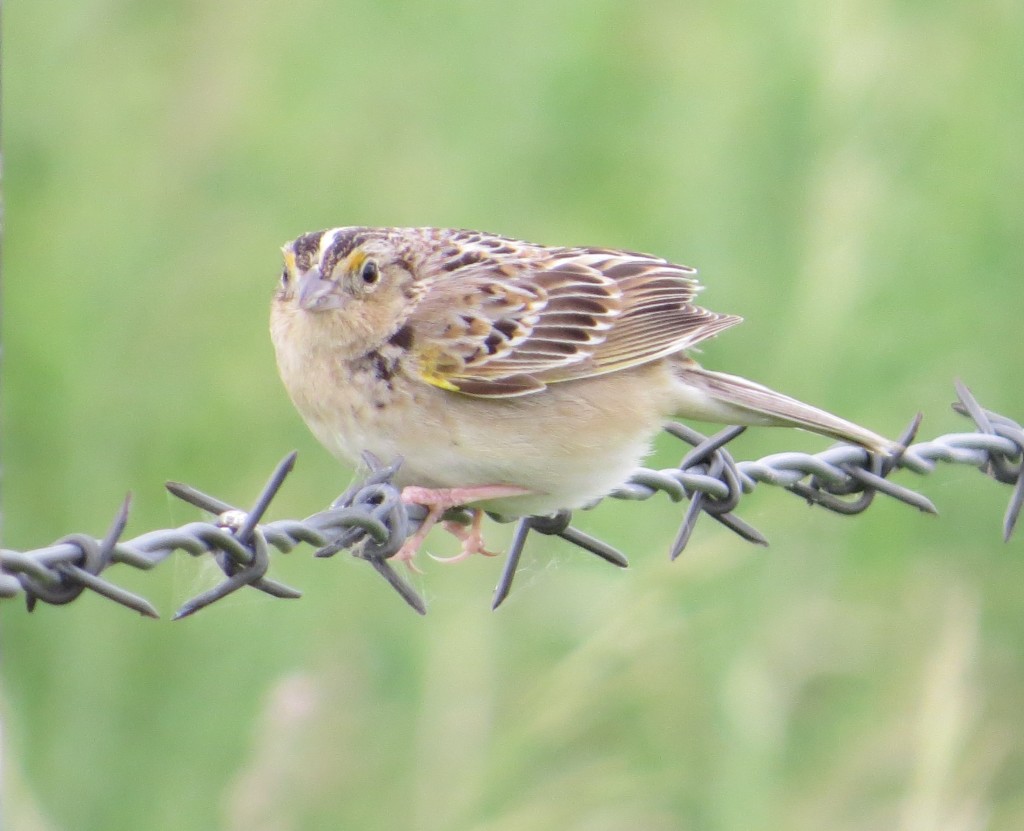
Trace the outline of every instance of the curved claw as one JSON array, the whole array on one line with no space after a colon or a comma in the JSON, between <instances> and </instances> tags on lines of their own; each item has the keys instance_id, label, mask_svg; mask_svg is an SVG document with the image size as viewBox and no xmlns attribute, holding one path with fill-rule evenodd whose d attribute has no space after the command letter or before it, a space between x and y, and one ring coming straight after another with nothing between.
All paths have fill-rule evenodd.
<instances>
[{"instance_id":1,"label":"curved claw","mask_svg":"<svg viewBox=\"0 0 1024 831\"><path fill-rule=\"evenodd\" d=\"M447 565L454 564L465 560L472 556L472 552L463 550L458 554L447 557L441 557L428 553L428 556L433 560L439 563Z\"/></svg>"},{"instance_id":2,"label":"curved claw","mask_svg":"<svg viewBox=\"0 0 1024 831\"><path fill-rule=\"evenodd\" d=\"M483 517L483 512L479 510L472 510L473 518L469 528L457 522L444 522L443 527L462 542L460 553L450 557L440 557L430 554L431 558L438 562L446 564L455 564L477 554L489 557L499 556L499 552L493 552L485 549L481 526Z\"/></svg>"}]
</instances>

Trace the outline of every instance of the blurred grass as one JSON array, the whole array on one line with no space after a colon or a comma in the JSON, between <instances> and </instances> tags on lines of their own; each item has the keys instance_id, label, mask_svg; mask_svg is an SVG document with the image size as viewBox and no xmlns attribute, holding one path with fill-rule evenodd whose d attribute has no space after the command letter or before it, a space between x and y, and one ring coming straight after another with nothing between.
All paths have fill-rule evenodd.
<instances>
[{"instance_id":1,"label":"blurred grass","mask_svg":"<svg viewBox=\"0 0 1024 831\"><path fill-rule=\"evenodd\" d=\"M961 426L948 410L953 377L963 377L987 405L1019 419L1024 413L1019 316L1024 298L1023 7L1001 0L967 4L861 0L832 7L797 0L763 7L738 3L380 3L54 2L5 9L5 547L26 548L78 530L102 533L126 489L136 494L129 534L191 520L160 491L164 479L179 479L246 504L285 451L300 448L299 466L274 515L306 515L326 503L348 479L307 434L276 381L265 309L278 271L276 246L306 230L344 223L473 226L547 242L614 245L649 250L701 267L709 307L745 315L747 324L706 348L705 362L769 383L894 435L921 408L928 436ZM301 602L273 602L246 592L181 624L145 622L94 597L28 616L12 602L2 608L5 817L13 827L537 829L1016 829L1024 824L1022 541L1001 546L997 529L1008 493L966 469L943 469L922 486L944 513L937 520L881 503L855 521L818 514L766 490L743 507L774 543L763 553L706 524L681 562L664 562L678 507L603 505L584 525L629 550L635 567L622 574L553 543L533 542L513 597L498 615L485 610L500 564L483 560L452 569L427 566L428 619L416 619L365 567L344 558L312 563L305 549L275 561L275 575L306 590ZM114 574L167 613L214 578L185 557L152 575ZM821 444L810 437L765 432L743 436L740 456ZM656 465L679 454L663 445Z\"/></svg>"}]
</instances>

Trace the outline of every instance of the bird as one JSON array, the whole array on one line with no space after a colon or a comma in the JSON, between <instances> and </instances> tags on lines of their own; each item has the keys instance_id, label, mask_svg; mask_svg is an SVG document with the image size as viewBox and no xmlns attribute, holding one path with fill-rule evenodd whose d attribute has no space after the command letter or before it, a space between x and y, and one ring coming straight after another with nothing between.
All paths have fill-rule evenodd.
<instances>
[{"instance_id":1,"label":"bird","mask_svg":"<svg viewBox=\"0 0 1024 831\"><path fill-rule=\"evenodd\" d=\"M675 417L730 424L798 427L890 457L899 445L863 427L744 378L703 368L691 355L694 347L741 322L742 317L705 310L693 302L701 289L696 270L655 255L611 248L550 246L463 228L348 226L305 233L282 247L284 266L271 306L271 337L283 386L315 437L336 457L355 466L366 451L381 459L403 459L394 481L404 503L427 507L427 518L392 557L410 564L429 531L450 508L467 507L473 517L469 526L445 523L462 540L459 560L476 553L492 554L483 545L481 521L485 512L507 519L588 507L630 479L665 422Z\"/></svg>"}]
</instances>

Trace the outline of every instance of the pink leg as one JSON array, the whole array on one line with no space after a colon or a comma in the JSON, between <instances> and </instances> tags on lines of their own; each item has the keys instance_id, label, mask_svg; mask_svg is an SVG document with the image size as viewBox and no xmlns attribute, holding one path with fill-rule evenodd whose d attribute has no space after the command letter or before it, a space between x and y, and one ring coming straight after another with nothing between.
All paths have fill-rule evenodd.
<instances>
[{"instance_id":1,"label":"pink leg","mask_svg":"<svg viewBox=\"0 0 1024 831\"><path fill-rule=\"evenodd\" d=\"M499 485L488 485L461 488L437 489L410 486L403 489L401 497L406 504L419 504L428 508L428 513L419 529L405 541L400 549L391 559L403 561L411 564L414 557L429 532L447 510L483 500L525 495L531 492L515 486ZM473 525L464 535L457 534L463 541L463 552L447 561L452 562L461 560L473 553L484 552L480 528L482 512L474 509Z\"/></svg>"},{"instance_id":2,"label":"pink leg","mask_svg":"<svg viewBox=\"0 0 1024 831\"><path fill-rule=\"evenodd\" d=\"M417 531L406 539L400 548L390 559L405 562L414 571L420 571L413 562L415 556L429 532L440 519L446 509L444 508L430 507L426 516Z\"/></svg>"}]
</instances>

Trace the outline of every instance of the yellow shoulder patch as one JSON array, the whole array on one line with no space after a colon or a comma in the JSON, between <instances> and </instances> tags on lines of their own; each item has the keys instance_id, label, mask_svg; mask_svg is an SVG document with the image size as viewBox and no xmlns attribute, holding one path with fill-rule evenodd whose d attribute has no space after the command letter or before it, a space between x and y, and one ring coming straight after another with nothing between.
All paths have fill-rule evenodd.
<instances>
[{"instance_id":1,"label":"yellow shoulder patch","mask_svg":"<svg viewBox=\"0 0 1024 831\"><path fill-rule=\"evenodd\" d=\"M420 374L422 379L428 383L439 388L457 392L461 390L453 383L444 376L435 371L423 369Z\"/></svg>"},{"instance_id":2,"label":"yellow shoulder patch","mask_svg":"<svg viewBox=\"0 0 1024 831\"><path fill-rule=\"evenodd\" d=\"M450 380L456 371L461 368L461 363L444 353L437 344L425 344L418 342L414 346L412 351L415 358L419 376L424 382L445 390L459 392L460 388Z\"/></svg>"}]
</instances>

